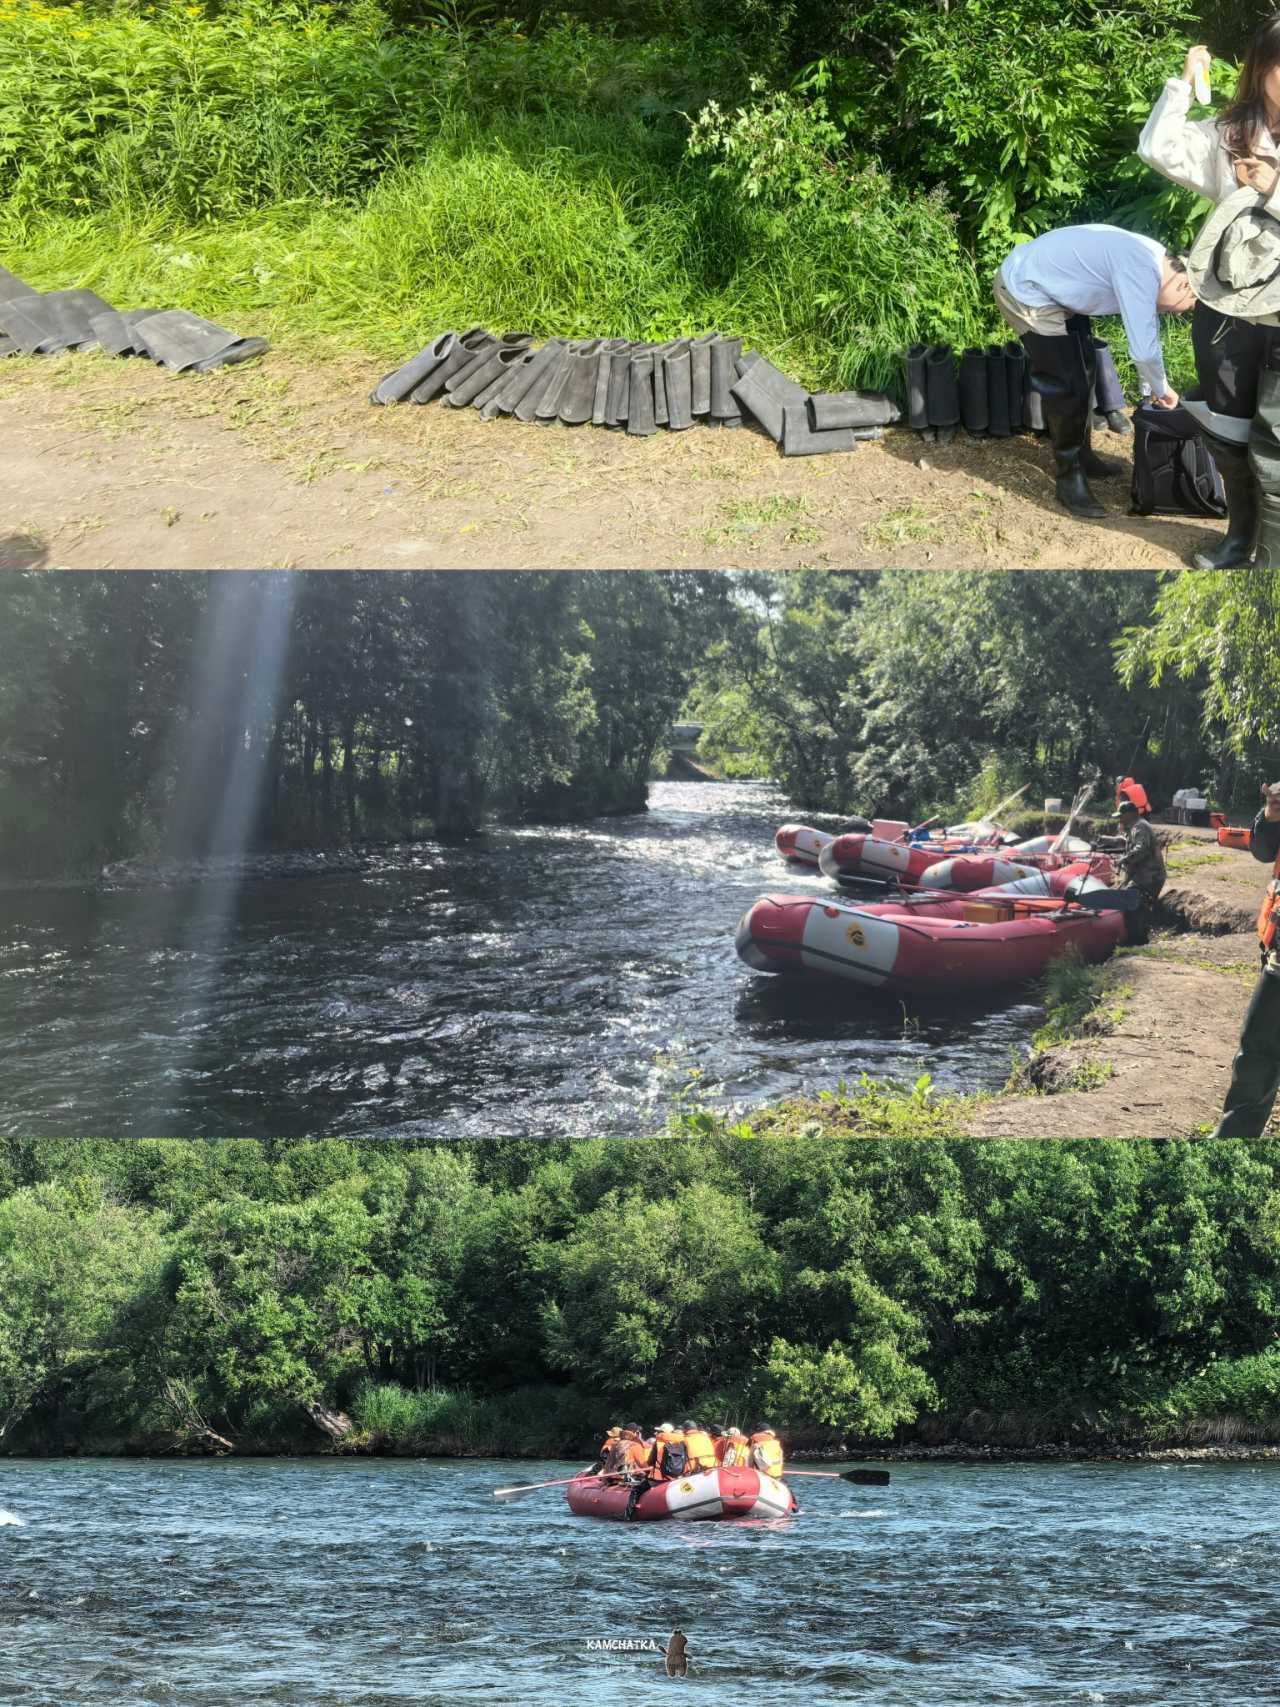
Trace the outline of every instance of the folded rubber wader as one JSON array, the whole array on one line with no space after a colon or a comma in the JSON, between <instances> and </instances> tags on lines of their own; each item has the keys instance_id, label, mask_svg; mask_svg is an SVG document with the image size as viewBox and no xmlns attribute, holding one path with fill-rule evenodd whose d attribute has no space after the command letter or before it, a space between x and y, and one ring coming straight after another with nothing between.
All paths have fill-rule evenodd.
<instances>
[{"instance_id":1,"label":"folded rubber wader","mask_svg":"<svg viewBox=\"0 0 1280 1707\"><path fill-rule=\"evenodd\" d=\"M1273 329L1267 337L1262 370L1259 376L1256 410L1251 425L1249 444L1249 458L1260 494L1254 563L1257 568L1280 568L1280 329Z\"/></svg>"},{"instance_id":2,"label":"folded rubber wader","mask_svg":"<svg viewBox=\"0 0 1280 1707\"><path fill-rule=\"evenodd\" d=\"M1062 335L1024 333L1021 340L1028 355L1032 375L1031 384L1041 398L1044 420L1054 452L1056 497L1071 513L1083 518L1100 518L1106 513L1088 487L1085 468L1093 390L1092 362L1086 357L1083 338L1072 332Z\"/></svg>"},{"instance_id":3,"label":"folded rubber wader","mask_svg":"<svg viewBox=\"0 0 1280 1707\"><path fill-rule=\"evenodd\" d=\"M958 380L962 422L967 432L974 436L986 436L990 426L986 357L985 350L972 346L963 350L960 357Z\"/></svg>"}]
</instances>

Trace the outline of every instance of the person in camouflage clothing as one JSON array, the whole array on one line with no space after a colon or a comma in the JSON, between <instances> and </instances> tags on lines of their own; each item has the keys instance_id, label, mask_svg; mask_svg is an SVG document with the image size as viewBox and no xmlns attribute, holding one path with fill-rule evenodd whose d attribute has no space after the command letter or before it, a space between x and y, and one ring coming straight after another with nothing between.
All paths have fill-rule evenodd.
<instances>
[{"instance_id":1,"label":"person in camouflage clothing","mask_svg":"<svg viewBox=\"0 0 1280 1707\"><path fill-rule=\"evenodd\" d=\"M1163 857L1150 823L1140 815L1137 806L1126 798L1116 813L1126 837L1125 851L1117 863L1127 885L1137 889L1148 906L1156 900L1164 886L1167 874Z\"/></svg>"}]
</instances>

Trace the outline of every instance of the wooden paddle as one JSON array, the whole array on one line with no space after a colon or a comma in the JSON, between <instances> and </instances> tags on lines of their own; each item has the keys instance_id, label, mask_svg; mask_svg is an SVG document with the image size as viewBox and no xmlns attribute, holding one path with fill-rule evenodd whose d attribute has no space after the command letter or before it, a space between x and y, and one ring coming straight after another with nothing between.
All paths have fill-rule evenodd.
<instances>
[{"instance_id":1,"label":"wooden paddle","mask_svg":"<svg viewBox=\"0 0 1280 1707\"><path fill-rule=\"evenodd\" d=\"M525 1485L521 1485L493 1490L493 1498L502 1500L517 1498L527 1493L547 1488L564 1486L588 1474L589 1466L582 1471L568 1478ZM598 1475L593 1478L600 1479Z\"/></svg>"}]
</instances>

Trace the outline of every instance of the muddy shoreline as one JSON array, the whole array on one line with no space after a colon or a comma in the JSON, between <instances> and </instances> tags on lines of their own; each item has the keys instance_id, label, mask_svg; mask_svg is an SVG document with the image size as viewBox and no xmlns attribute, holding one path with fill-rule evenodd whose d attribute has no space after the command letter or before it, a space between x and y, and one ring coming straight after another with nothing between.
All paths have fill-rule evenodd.
<instances>
[{"instance_id":1,"label":"muddy shoreline","mask_svg":"<svg viewBox=\"0 0 1280 1707\"><path fill-rule=\"evenodd\" d=\"M968 1137L1105 1138L1184 1138L1208 1135L1217 1125L1244 1014L1259 967L1254 921L1268 870L1244 850L1218 848L1215 832L1190 827L1158 826L1170 875L1156 912L1152 940L1145 946L1121 950L1105 968L1097 1003L1071 1040L1036 1052L1024 1066L1019 1086L976 1106L965 1125Z\"/></svg>"}]
</instances>

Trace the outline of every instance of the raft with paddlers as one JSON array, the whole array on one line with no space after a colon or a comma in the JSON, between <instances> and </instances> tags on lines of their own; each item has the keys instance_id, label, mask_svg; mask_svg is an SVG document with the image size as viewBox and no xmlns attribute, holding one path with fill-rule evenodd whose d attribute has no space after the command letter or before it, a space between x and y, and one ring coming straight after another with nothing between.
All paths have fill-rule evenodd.
<instances>
[{"instance_id":1,"label":"raft with paddlers","mask_svg":"<svg viewBox=\"0 0 1280 1707\"><path fill-rule=\"evenodd\" d=\"M769 1519L786 1516L798 1509L790 1487L754 1468L719 1468L653 1484L644 1488L634 1506L631 1521L688 1520ZM584 1473L570 1480L565 1490L569 1509L578 1515L625 1521L632 1490L626 1483Z\"/></svg>"},{"instance_id":2,"label":"raft with paddlers","mask_svg":"<svg viewBox=\"0 0 1280 1707\"><path fill-rule=\"evenodd\" d=\"M905 896L891 902L851 905L811 896L771 895L756 901L739 923L736 942L738 955L755 971L845 979L869 987L919 995L983 990L1022 982L1040 975L1051 962L1072 950L1087 962L1101 962L1127 940L1137 897L1087 877L1068 895L1035 896L981 891L969 896Z\"/></svg>"}]
</instances>

